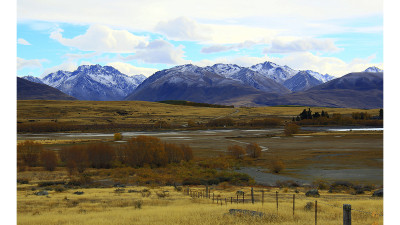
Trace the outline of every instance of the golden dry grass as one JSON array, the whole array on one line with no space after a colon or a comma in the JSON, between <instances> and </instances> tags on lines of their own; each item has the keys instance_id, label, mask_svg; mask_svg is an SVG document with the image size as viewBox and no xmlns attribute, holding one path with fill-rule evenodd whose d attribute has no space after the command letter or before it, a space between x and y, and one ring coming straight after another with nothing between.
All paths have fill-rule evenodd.
<instances>
[{"instance_id":1,"label":"golden dry grass","mask_svg":"<svg viewBox=\"0 0 400 225\"><path fill-rule=\"evenodd\" d=\"M175 191L173 187L158 187L150 189L152 194L148 197L144 197L139 193L126 193L129 189L141 190L146 187L127 187L125 193L114 193L115 188L83 189L70 190L60 193L49 191L49 197L33 195L33 191L29 191L29 185L19 185L21 190L25 186L27 190L17 192L17 218L18 224L39 224L43 225L64 224L168 224L284 224L314 224L314 211L307 211L303 209L307 202L318 201L318 224L342 224L342 204L351 204L353 209L379 214L383 214L383 202L382 198L375 199L370 197L370 193L357 196L322 193L320 198L306 198L303 191L296 195L296 207L295 216L292 215L292 198L294 190L267 189L265 193L265 205L260 204L260 188L255 188L257 204L230 204L229 197L235 195L235 190L243 190L249 194L249 188L235 187L228 189L212 190L216 196L220 194L223 199L228 196L228 204L218 205L210 199L194 199L180 192ZM352 211L352 224L383 224L383 217L375 215ZM247 216L234 216L226 214L230 208L247 209L263 212L267 215L262 218ZM279 210L276 214L275 191L279 191ZM155 194L163 191L169 191L169 196L161 199ZM141 209L135 209L135 203L138 199L144 202ZM73 195L74 191L83 191L84 195ZM202 187L197 187L198 191ZM196 190L195 186L192 190Z\"/></svg>"},{"instance_id":2,"label":"golden dry grass","mask_svg":"<svg viewBox=\"0 0 400 225\"><path fill-rule=\"evenodd\" d=\"M197 122L206 122L211 119L229 116L235 120L247 120L270 117L280 117L291 118L298 115L307 106L291 107L264 107L242 108L215 108L173 105L153 102L133 101L64 101L39 100L19 100L17 103L17 117L19 122L27 123L48 122L56 120L59 122L66 122L74 124L96 124L123 123L127 124L131 123L138 124L153 124L157 121L162 120L177 125L185 125L190 120ZM360 110L362 109L340 108L310 107L313 112L324 110L331 115L334 113L349 114L353 112L367 112L372 115L378 115L380 109ZM128 113L126 115L121 115L116 112L121 111Z\"/></svg>"}]
</instances>

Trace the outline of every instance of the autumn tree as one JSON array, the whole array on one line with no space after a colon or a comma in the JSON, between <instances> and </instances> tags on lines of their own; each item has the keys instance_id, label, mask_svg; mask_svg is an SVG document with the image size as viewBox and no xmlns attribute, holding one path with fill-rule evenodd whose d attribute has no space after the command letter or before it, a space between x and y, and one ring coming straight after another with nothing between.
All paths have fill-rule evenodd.
<instances>
[{"instance_id":1,"label":"autumn tree","mask_svg":"<svg viewBox=\"0 0 400 225\"><path fill-rule=\"evenodd\" d=\"M246 146L246 151L249 156L253 158L257 158L261 156L261 150L262 150L260 146L256 143L251 143Z\"/></svg>"},{"instance_id":2,"label":"autumn tree","mask_svg":"<svg viewBox=\"0 0 400 225\"><path fill-rule=\"evenodd\" d=\"M189 161L193 159L193 153L192 148L188 145L181 144L180 147L183 153L183 158L185 161Z\"/></svg>"},{"instance_id":3,"label":"autumn tree","mask_svg":"<svg viewBox=\"0 0 400 225\"><path fill-rule=\"evenodd\" d=\"M58 162L58 158L56 152L55 152L51 150L42 150L40 154L40 160L42 164L42 165L46 170L50 171L54 171L57 166Z\"/></svg>"},{"instance_id":4,"label":"autumn tree","mask_svg":"<svg viewBox=\"0 0 400 225\"><path fill-rule=\"evenodd\" d=\"M17 160L18 160L22 162L26 165L31 167L36 166L38 165L40 154L43 149L43 145L38 142L33 141L31 140L27 140L17 145Z\"/></svg>"},{"instance_id":5,"label":"autumn tree","mask_svg":"<svg viewBox=\"0 0 400 225\"><path fill-rule=\"evenodd\" d=\"M229 146L228 149L228 155L229 155L237 159L239 159L243 158L246 153L245 149L242 147L238 145L232 145L234 146Z\"/></svg>"},{"instance_id":6,"label":"autumn tree","mask_svg":"<svg viewBox=\"0 0 400 225\"><path fill-rule=\"evenodd\" d=\"M75 145L61 150L60 153L60 157L63 162L65 162L67 168L71 175L76 169L79 173L83 173L89 165L87 152L85 146L79 145Z\"/></svg>"},{"instance_id":7,"label":"autumn tree","mask_svg":"<svg viewBox=\"0 0 400 225\"><path fill-rule=\"evenodd\" d=\"M112 161L114 160L115 156L115 152L111 145L106 143L93 143L86 146L88 161L89 162L91 167L96 168L111 168Z\"/></svg>"},{"instance_id":8,"label":"autumn tree","mask_svg":"<svg viewBox=\"0 0 400 225\"><path fill-rule=\"evenodd\" d=\"M178 163L182 160L184 159L184 155L182 149L178 145L171 143L164 143L164 148L168 159L168 163Z\"/></svg>"},{"instance_id":9,"label":"autumn tree","mask_svg":"<svg viewBox=\"0 0 400 225\"><path fill-rule=\"evenodd\" d=\"M126 154L127 158L127 163L134 167L142 167L146 164L157 166L164 166L167 164L168 160L167 156L165 152L164 145L159 138L148 136L137 136L139 137L134 137L129 140L125 147Z\"/></svg>"}]
</instances>

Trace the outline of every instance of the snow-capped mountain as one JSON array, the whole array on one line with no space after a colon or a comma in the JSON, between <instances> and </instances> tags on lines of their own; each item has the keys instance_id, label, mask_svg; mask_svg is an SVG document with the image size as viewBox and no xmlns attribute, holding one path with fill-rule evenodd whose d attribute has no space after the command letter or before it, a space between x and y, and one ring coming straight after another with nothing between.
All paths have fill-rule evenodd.
<instances>
[{"instance_id":1,"label":"snow-capped mountain","mask_svg":"<svg viewBox=\"0 0 400 225\"><path fill-rule=\"evenodd\" d=\"M29 81L37 83L41 83L41 84L43 83L40 78L29 75L21 77L22 78Z\"/></svg>"},{"instance_id":2,"label":"snow-capped mountain","mask_svg":"<svg viewBox=\"0 0 400 225\"><path fill-rule=\"evenodd\" d=\"M296 74L296 75L285 81L284 81L283 85L290 90L294 92L304 91L309 89L315 86L322 84L323 82L315 78L310 72L314 72L312 71L301 71Z\"/></svg>"},{"instance_id":3,"label":"snow-capped mountain","mask_svg":"<svg viewBox=\"0 0 400 225\"><path fill-rule=\"evenodd\" d=\"M232 76L234 74L238 73L244 67L241 67L235 64L223 64L219 63L212 66L208 66L203 69L206 69L208 71L221 75L228 78Z\"/></svg>"},{"instance_id":4,"label":"snow-capped mountain","mask_svg":"<svg viewBox=\"0 0 400 225\"><path fill-rule=\"evenodd\" d=\"M250 67L248 68L254 71L258 72L266 77L267 77L276 81L277 82L282 84L285 80L289 79L295 75L298 71L294 70L287 66L280 66L274 63L266 61L267 62L257 64Z\"/></svg>"},{"instance_id":5,"label":"snow-capped mountain","mask_svg":"<svg viewBox=\"0 0 400 225\"><path fill-rule=\"evenodd\" d=\"M383 70L378 68L374 66L375 67L370 67L365 70L364 72L375 72L376 73L383 72Z\"/></svg>"},{"instance_id":6,"label":"snow-capped mountain","mask_svg":"<svg viewBox=\"0 0 400 225\"><path fill-rule=\"evenodd\" d=\"M185 100L197 102L206 102L211 103L222 102L233 98L251 95L262 94L263 92L241 82L209 71L209 69L204 68L189 64L185 65L177 66L170 69L162 70L157 72L145 80L131 95L127 96L126 100L162 101L163 100Z\"/></svg>"},{"instance_id":7,"label":"snow-capped mountain","mask_svg":"<svg viewBox=\"0 0 400 225\"><path fill-rule=\"evenodd\" d=\"M328 74L326 74L324 75L314 71L310 70L306 70L305 72L306 72L318 80L324 83L325 83L331 80L335 79L335 77Z\"/></svg>"},{"instance_id":8,"label":"snow-capped mountain","mask_svg":"<svg viewBox=\"0 0 400 225\"><path fill-rule=\"evenodd\" d=\"M123 74L111 66L89 65L81 65L74 72L63 71L59 71L49 74L42 79L41 80L43 83L56 88L65 93L81 100L121 100L129 94L141 83L147 78L143 75L129 76Z\"/></svg>"}]
</instances>

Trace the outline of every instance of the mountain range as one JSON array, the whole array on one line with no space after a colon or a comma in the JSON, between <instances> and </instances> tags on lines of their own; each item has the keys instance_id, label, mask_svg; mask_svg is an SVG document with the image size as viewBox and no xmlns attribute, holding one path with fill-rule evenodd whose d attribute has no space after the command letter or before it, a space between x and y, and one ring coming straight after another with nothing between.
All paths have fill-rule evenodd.
<instances>
[{"instance_id":1,"label":"mountain range","mask_svg":"<svg viewBox=\"0 0 400 225\"><path fill-rule=\"evenodd\" d=\"M265 62L248 67L243 67L233 64L216 64L212 66L202 67L189 64L174 67L159 71L147 78L142 75L128 76L109 66L91 65L83 65L73 72L59 71L47 75L41 79L33 76L26 76L22 78L33 82L46 84L80 100L136 100L151 101L174 100L184 100L209 103L243 105L278 105L285 104L330 106L341 107L345 105L356 106L362 108L382 105L383 99L383 80L382 70L372 66L361 73L353 73L337 79L329 74L324 75L310 70L300 71L294 70L287 66L280 66L271 62ZM354 93L368 90L375 94L374 102L355 101L351 102L351 98L359 95ZM319 99L315 97L315 92L323 93L324 98L332 100ZM382 74L375 79L369 79L377 74ZM349 99L342 98L348 93ZM335 98L340 100L334 102ZM376 84L381 85L380 89ZM338 99L334 95L339 95Z\"/></svg>"}]
</instances>

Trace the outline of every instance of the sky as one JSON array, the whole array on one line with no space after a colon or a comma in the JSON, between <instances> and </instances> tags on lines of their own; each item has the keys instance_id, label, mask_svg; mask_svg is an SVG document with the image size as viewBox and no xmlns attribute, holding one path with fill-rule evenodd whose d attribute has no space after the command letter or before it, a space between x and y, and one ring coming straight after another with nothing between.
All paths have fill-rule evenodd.
<instances>
[{"instance_id":1,"label":"sky","mask_svg":"<svg viewBox=\"0 0 400 225\"><path fill-rule=\"evenodd\" d=\"M190 64L205 66L221 63L229 63L247 67L259 63L270 61L282 66L286 65L297 70L305 70L310 69L323 74L328 74L339 77L351 72L358 72L375 65L383 70L383 0L338 0L332 1L310 0L234 0L226 1L204 0L199 1L179 0L129 0L88 0L82 1L17 0L17 76L31 75L41 77L58 70L74 71L80 65L94 64L109 65L128 75L142 74L148 76L159 70L170 68L177 65Z\"/></svg>"}]
</instances>

